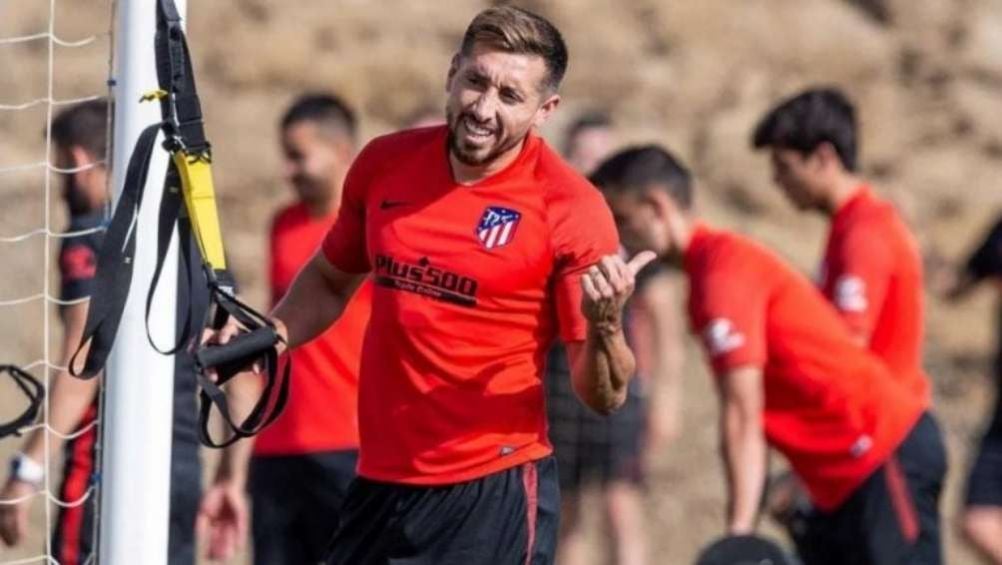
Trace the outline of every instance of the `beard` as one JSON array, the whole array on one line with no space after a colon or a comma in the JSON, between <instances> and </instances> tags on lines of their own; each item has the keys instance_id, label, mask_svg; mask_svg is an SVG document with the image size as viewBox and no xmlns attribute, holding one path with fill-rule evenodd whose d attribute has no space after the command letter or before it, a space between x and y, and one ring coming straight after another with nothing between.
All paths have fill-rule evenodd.
<instances>
[{"instance_id":1,"label":"beard","mask_svg":"<svg viewBox=\"0 0 1002 565\"><path fill-rule=\"evenodd\" d=\"M493 144L486 146L467 146L456 131L464 127L463 122L468 119L476 121L466 113L459 113L456 117L447 112L448 126L448 146L451 153L461 163L468 166L476 167L488 165L522 142L529 128L519 134L508 137L504 136L505 130L499 126L495 126L495 130Z\"/></svg>"}]
</instances>

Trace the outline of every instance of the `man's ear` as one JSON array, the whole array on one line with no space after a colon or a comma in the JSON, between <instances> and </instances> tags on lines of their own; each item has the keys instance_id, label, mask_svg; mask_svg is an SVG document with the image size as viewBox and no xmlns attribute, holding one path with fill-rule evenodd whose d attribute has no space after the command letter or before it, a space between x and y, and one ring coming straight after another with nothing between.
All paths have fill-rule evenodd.
<instances>
[{"instance_id":1,"label":"man's ear","mask_svg":"<svg viewBox=\"0 0 1002 565\"><path fill-rule=\"evenodd\" d=\"M843 164L835 146L831 143L826 141L821 143L815 150L814 154L823 168L827 169L833 166L839 168L843 168Z\"/></svg>"},{"instance_id":2,"label":"man's ear","mask_svg":"<svg viewBox=\"0 0 1002 565\"><path fill-rule=\"evenodd\" d=\"M92 154L81 146L75 145L68 149L67 154L70 158L69 168L77 169L92 164L97 160Z\"/></svg>"},{"instance_id":3,"label":"man's ear","mask_svg":"<svg viewBox=\"0 0 1002 565\"><path fill-rule=\"evenodd\" d=\"M553 93L546 99L537 111L532 125L537 128L546 122L559 105L561 100L559 94Z\"/></svg>"},{"instance_id":4,"label":"man's ear","mask_svg":"<svg viewBox=\"0 0 1002 565\"><path fill-rule=\"evenodd\" d=\"M461 54L457 52L452 58L450 64L447 75L446 88L447 92L451 90L453 81L459 69L461 58Z\"/></svg>"}]
</instances>

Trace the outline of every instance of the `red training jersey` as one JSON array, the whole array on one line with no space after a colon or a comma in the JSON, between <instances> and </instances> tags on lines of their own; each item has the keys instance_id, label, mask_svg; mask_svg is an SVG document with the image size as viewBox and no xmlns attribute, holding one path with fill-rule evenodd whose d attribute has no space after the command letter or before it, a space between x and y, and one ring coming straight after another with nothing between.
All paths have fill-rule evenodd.
<instances>
[{"instance_id":1,"label":"red training jersey","mask_svg":"<svg viewBox=\"0 0 1002 565\"><path fill-rule=\"evenodd\" d=\"M357 401L359 368L363 338L371 307L371 285L367 280L360 287L340 318L324 334L291 351L292 365L289 400L286 408L276 421L257 436L254 448L255 455L290 455L333 450L358 449ZM311 217L303 204L294 204L278 212L273 221L271 233L270 274L272 302L276 303L288 290L299 271L314 255L336 218L334 214L321 218Z\"/></svg>"},{"instance_id":2,"label":"red training jersey","mask_svg":"<svg viewBox=\"0 0 1002 565\"><path fill-rule=\"evenodd\" d=\"M821 289L855 334L863 337L871 350L891 368L891 377L900 381L928 405L932 402L929 380L922 368L923 296L921 259L917 244L891 204L878 198L868 186L863 186L835 213L821 271Z\"/></svg>"},{"instance_id":3,"label":"red training jersey","mask_svg":"<svg viewBox=\"0 0 1002 565\"><path fill-rule=\"evenodd\" d=\"M359 398L360 438L359 475L375 480L426 485L455 483L473 479L544 457L553 451L547 438L542 378L545 354L555 334L572 343L586 338L586 322L580 312L580 276L602 256L617 252L618 240L610 211L599 192L561 160L540 138L530 133L515 161L503 170L470 186L453 181L448 156L446 127L441 126L401 132L376 139L361 152L347 176L340 217L323 244L325 255L342 272L372 272L374 287L372 316L363 347Z\"/></svg>"},{"instance_id":4,"label":"red training jersey","mask_svg":"<svg viewBox=\"0 0 1002 565\"><path fill-rule=\"evenodd\" d=\"M810 282L762 247L742 237L700 226L696 229L685 258L685 268L690 278L689 313L693 330L701 336L711 364L718 375L739 367L754 366L763 368L765 434L770 444L784 454L808 489L816 506L824 510L836 509L901 443L922 412L925 404L889 376L885 365L874 355L855 344L845 324Z\"/></svg>"}]
</instances>

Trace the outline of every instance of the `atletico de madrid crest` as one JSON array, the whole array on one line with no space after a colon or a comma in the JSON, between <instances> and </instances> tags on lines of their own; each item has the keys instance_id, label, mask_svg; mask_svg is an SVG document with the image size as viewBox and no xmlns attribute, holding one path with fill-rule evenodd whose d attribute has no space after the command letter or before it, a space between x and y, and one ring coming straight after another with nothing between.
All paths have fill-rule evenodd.
<instances>
[{"instance_id":1,"label":"atletico de madrid crest","mask_svg":"<svg viewBox=\"0 0 1002 565\"><path fill-rule=\"evenodd\" d=\"M484 212L476 229L476 235L486 250L507 245L514 237L521 215L518 211L502 207L490 206Z\"/></svg>"}]
</instances>

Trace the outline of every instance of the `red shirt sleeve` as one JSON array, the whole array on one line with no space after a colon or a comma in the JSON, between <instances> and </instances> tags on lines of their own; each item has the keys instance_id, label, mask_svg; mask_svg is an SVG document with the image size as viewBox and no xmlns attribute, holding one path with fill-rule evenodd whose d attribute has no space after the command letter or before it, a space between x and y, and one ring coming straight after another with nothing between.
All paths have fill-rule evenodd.
<instances>
[{"instance_id":1,"label":"red shirt sleeve","mask_svg":"<svg viewBox=\"0 0 1002 565\"><path fill-rule=\"evenodd\" d=\"M829 268L833 270L828 275L829 283L827 293L829 298L853 332L869 339L874 329L881 306L885 300L895 260L883 237L876 230L858 228L851 231L840 246L833 250L833 255L829 260Z\"/></svg>"},{"instance_id":2,"label":"red shirt sleeve","mask_svg":"<svg viewBox=\"0 0 1002 565\"><path fill-rule=\"evenodd\" d=\"M347 173L343 188L337 221L323 240L321 250L329 262L342 271L349 273L363 273L371 270L367 252L366 233L366 198L371 178L370 170L373 159L371 145L359 154Z\"/></svg>"},{"instance_id":3,"label":"red shirt sleeve","mask_svg":"<svg viewBox=\"0 0 1002 565\"><path fill-rule=\"evenodd\" d=\"M693 296L694 328L703 345L715 373L719 375L729 370L747 366L763 367L767 360L766 325L766 313L768 298L766 286L732 271L726 270L716 270L694 285Z\"/></svg>"},{"instance_id":4,"label":"red shirt sleeve","mask_svg":"<svg viewBox=\"0 0 1002 565\"><path fill-rule=\"evenodd\" d=\"M589 185L584 193L573 199L561 200L550 213L555 215L553 238L555 254L554 291L560 338L564 343L583 341L587 334L587 323L581 311L582 291L580 276L603 256L617 253L619 248L618 234L610 211L600 193Z\"/></svg>"}]
</instances>

